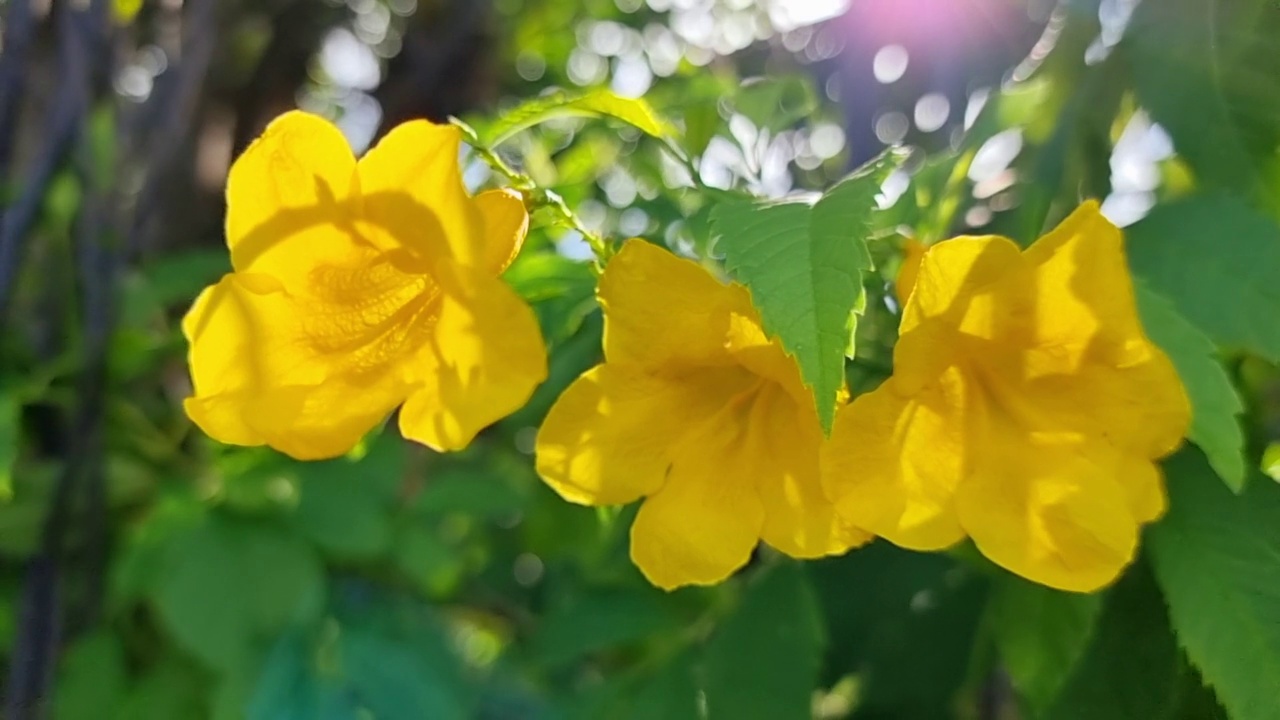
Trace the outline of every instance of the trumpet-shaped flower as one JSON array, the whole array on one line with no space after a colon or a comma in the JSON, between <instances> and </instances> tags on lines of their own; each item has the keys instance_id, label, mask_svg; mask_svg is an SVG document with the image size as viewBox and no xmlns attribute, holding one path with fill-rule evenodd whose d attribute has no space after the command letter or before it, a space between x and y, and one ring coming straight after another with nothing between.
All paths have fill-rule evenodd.
<instances>
[{"instance_id":1,"label":"trumpet-shaped flower","mask_svg":"<svg viewBox=\"0 0 1280 720\"><path fill-rule=\"evenodd\" d=\"M398 126L358 162L338 129L321 118L294 111L275 120L235 163L228 179L226 233L234 271L203 291L184 320L194 392L184 405L189 417L211 437L234 445L267 445L301 459L332 457L349 451L367 431L402 404L398 422L404 435L441 451L462 448L484 427L521 406L546 374L545 351L533 312L498 276L518 251L529 221L520 197L505 191L490 191L471 198L462 185L458 163L461 133L455 128L417 121Z\"/></svg>"},{"instance_id":2,"label":"trumpet-shaped flower","mask_svg":"<svg viewBox=\"0 0 1280 720\"><path fill-rule=\"evenodd\" d=\"M586 505L624 504L645 497L631 530L631 557L651 582L664 588L719 582L747 562L760 539L788 555L805 558L838 553L865 541L869 536L836 517L820 486L818 452L823 436L811 394L803 385L795 362L764 333L745 286L721 283L701 266L640 240L630 240L609 263L600 281L599 298L605 314L604 363L585 373L564 392L546 418L536 442L538 472L565 500Z\"/></svg>"},{"instance_id":3,"label":"trumpet-shaped flower","mask_svg":"<svg viewBox=\"0 0 1280 720\"><path fill-rule=\"evenodd\" d=\"M823 452L823 481L843 517L906 548L936 550L970 537L993 562L1034 581L1064 590L1089 591L1113 581L1134 555L1140 525L1160 517L1166 505L1162 475L1154 462L1179 446L1190 421L1190 404L1172 363L1145 336L1137 312L1120 233L1090 201L1024 252L1006 238L961 237L932 246L925 252L903 313L893 376L874 392L861 396L838 413L832 437Z\"/></svg>"}]
</instances>

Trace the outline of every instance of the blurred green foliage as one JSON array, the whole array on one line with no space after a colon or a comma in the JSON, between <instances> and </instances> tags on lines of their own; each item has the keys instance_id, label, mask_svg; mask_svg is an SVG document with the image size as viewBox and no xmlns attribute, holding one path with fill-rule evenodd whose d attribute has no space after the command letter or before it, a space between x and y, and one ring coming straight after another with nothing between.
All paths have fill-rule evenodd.
<instances>
[{"instance_id":1,"label":"blurred green foliage","mask_svg":"<svg viewBox=\"0 0 1280 720\"><path fill-rule=\"evenodd\" d=\"M200 205L165 196L185 216L120 276L102 412L102 532L86 521L68 532L106 554L100 593L63 578L57 610L67 619L43 712L58 720L561 718L644 720L1019 718L1280 719L1280 489L1257 469L1280 444L1280 117L1280 7L1266 0L1059 2L1029 57L986 88L943 132L908 135L914 147L859 181L837 182L881 149L854 146L854 125L874 123L838 91L845 20L785 28L786 3L509 0L477 4L485 37L463 78L446 62L424 61L447 88L475 91L438 113L461 115L501 159L573 213L539 210L529 242L505 279L533 305L550 349L550 376L526 406L455 455L439 456L378 431L351 457L304 465L263 449L222 447L193 431L179 405L187 389L179 318L200 289L230 269L216 229L221 176L237 137L294 101L337 118L358 146L375 135L369 102L388 119L431 93L410 82L409 101L393 92L409 64L468 22L463 1L276 2L222 7L200 121L191 123L187 177L211 153L214 181ZM960 233L1001 233L1027 244L1086 197L1109 198L1127 214L1130 259L1149 332L1174 358L1196 404L1195 444L1168 462L1170 514L1146 533L1143 558L1110 590L1090 597L1036 587L986 563L970 546L926 556L877 542L844 556L799 564L763 548L747 569L723 585L665 593L646 584L626 555L633 508L597 510L566 504L535 477L531 455L537 425L561 390L599 359L602 322L580 229L614 239L638 235L726 268L751 284L766 319L812 315L812 326L788 341L830 408L841 369L855 394L888 376L898 317L891 290L905 237L931 242ZM61 472L73 461L64 429L82 394L86 340L68 285L76 264L73 237L92 184L68 166L50 184L0 352L0 657L12 675L21 664L31 559L38 556ZM190 32L176 3L146 2L136 16L123 10L117 80L99 104L89 177L128 178L150 157L128 141L115 148L110 120L146 107L126 80L145 70L159 83L166 28ZM838 265L841 282L793 289L756 251L763 234L793 239L800 276ZM1119 154L1131 137L1164 137L1174 151L1147 158ZM612 81L615 90L642 93L656 115L598 93ZM474 185L506 182L472 156L467 177ZM825 197L815 206L758 204L792 192ZM343 62L327 54L335 31L356 42ZM299 73L285 72L293 37L304 37ZM823 331L854 328L855 344L825 342ZM339 72L373 62L372 84Z\"/></svg>"}]
</instances>

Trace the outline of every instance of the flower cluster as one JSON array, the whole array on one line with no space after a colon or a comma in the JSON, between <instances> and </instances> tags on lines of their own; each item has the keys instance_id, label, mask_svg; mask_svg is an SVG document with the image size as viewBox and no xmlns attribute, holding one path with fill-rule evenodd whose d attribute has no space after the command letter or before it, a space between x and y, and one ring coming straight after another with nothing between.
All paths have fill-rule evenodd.
<instances>
[{"instance_id":1,"label":"flower cluster","mask_svg":"<svg viewBox=\"0 0 1280 720\"><path fill-rule=\"evenodd\" d=\"M665 588L720 582L747 562L760 542L795 558L845 553L876 535L908 549L939 550L970 538L986 557L1011 571L1051 587L1088 592L1110 583L1134 556L1139 528L1165 511L1163 480L1156 462L1179 446L1190 422L1189 400L1169 359L1146 338L1138 316L1120 232L1089 202L1025 251L1003 237L963 237L911 249L897 286L903 313L891 379L839 408L831 438L824 437L811 393L780 343L765 332L748 290L644 240L630 240L608 261L597 292L605 318L604 361L575 380L552 407L536 438L537 471L566 501L608 506L644 499L631 530L631 557L652 583ZM545 350L531 309L498 277L518 252L529 222L521 197L500 189L470 197L460 181L458 130L425 122L402 124L357 162L337 129L317 117L294 112L277 119L235 164L228 182L227 238L234 271L200 295L185 321L194 391L186 412L209 435L226 443L271 446L301 459L342 455L397 407L402 434L438 450L462 449L482 428L520 407L546 375Z\"/></svg>"},{"instance_id":2,"label":"flower cluster","mask_svg":"<svg viewBox=\"0 0 1280 720\"><path fill-rule=\"evenodd\" d=\"M1134 555L1139 525L1157 519L1165 509L1164 482L1154 461L1174 451L1190 424L1190 404L1170 360L1146 338L1139 320L1119 230L1090 201L1025 251L1001 237L962 237L940 243L923 252L908 288L891 379L839 411L831 440L823 450L823 478L843 517L903 547L941 550L969 536L987 557L1011 571L1049 586L1086 592L1112 581Z\"/></svg>"},{"instance_id":3,"label":"flower cluster","mask_svg":"<svg viewBox=\"0 0 1280 720\"><path fill-rule=\"evenodd\" d=\"M568 501L594 505L625 503L645 497L631 530L632 558L653 583L665 588L718 582L747 562L759 539L794 557L813 557L842 552L869 539L869 535L838 517L821 487L818 458L823 436L811 394L777 340L766 337L745 287L722 283L701 267L644 241L631 239L609 263L600 281L599 296L605 317L604 363L587 372L567 389L546 418L537 439L537 468L541 476Z\"/></svg>"}]
</instances>

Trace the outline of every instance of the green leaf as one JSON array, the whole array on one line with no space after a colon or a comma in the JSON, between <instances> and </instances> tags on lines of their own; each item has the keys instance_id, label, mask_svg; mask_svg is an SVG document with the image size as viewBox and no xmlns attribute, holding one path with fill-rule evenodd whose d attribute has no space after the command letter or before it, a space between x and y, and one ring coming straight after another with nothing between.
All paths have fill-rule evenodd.
<instances>
[{"instance_id":1,"label":"green leaf","mask_svg":"<svg viewBox=\"0 0 1280 720\"><path fill-rule=\"evenodd\" d=\"M340 459L319 463L300 465L299 503L292 517L299 532L335 558L353 560L377 558L391 547L392 529L389 504L370 489L362 470L362 464Z\"/></svg>"},{"instance_id":2,"label":"green leaf","mask_svg":"<svg viewBox=\"0 0 1280 720\"><path fill-rule=\"evenodd\" d=\"M319 633L289 633L282 635L269 652L248 696L247 720L357 720L361 718L399 719L468 717L469 691L459 673L458 662L448 648L445 635L424 608L384 601L373 587L348 587L349 594L360 598L360 607L338 612L331 627Z\"/></svg>"},{"instance_id":3,"label":"green leaf","mask_svg":"<svg viewBox=\"0 0 1280 720\"><path fill-rule=\"evenodd\" d=\"M1049 720L1158 720L1171 717L1175 708L1180 667L1180 658L1159 591L1147 566L1139 562L1107 594L1104 607L1089 647L1045 716Z\"/></svg>"},{"instance_id":4,"label":"green leaf","mask_svg":"<svg viewBox=\"0 0 1280 720\"><path fill-rule=\"evenodd\" d=\"M1203 679L1195 668L1190 665L1183 655L1178 702L1178 710L1174 720L1231 720L1211 689L1205 685Z\"/></svg>"},{"instance_id":5,"label":"green leaf","mask_svg":"<svg viewBox=\"0 0 1280 720\"><path fill-rule=\"evenodd\" d=\"M1175 310L1168 300L1138 282L1135 286L1138 308L1146 331L1151 339L1166 352L1178 371L1192 404L1193 418L1189 436L1206 454L1215 471L1232 490L1238 493L1243 489L1247 471L1244 453L1245 438L1238 417L1244 410L1243 403L1226 370L1218 359L1214 344Z\"/></svg>"},{"instance_id":6,"label":"green leaf","mask_svg":"<svg viewBox=\"0 0 1280 720\"><path fill-rule=\"evenodd\" d=\"M358 695L361 703L374 718L430 718L444 720L468 718L469 714L455 659L450 655L443 635L432 638L430 646L358 627L344 627L340 642L341 663L349 682Z\"/></svg>"},{"instance_id":7,"label":"green leaf","mask_svg":"<svg viewBox=\"0 0 1280 720\"><path fill-rule=\"evenodd\" d=\"M1155 208L1146 218L1127 229L1127 250L1132 270L1154 290L1173 301L1180 314L1226 350L1249 350L1274 362L1280 360L1280 324L1274 321L1280 302L1280 226L1235 198L1223 195L1199 195Z\"/></svg>"},{"instance_id":8,"label":"green leaf","mask_svg":"<svg viewBox=\"0 0 1280 720\"><path fill-rule=\"evenodd\" d=\"M407 517L397 526L395 535L394 560L400 572L412 582L422 595L429 598L445 598L455 591L466 570L465 560L460 550L451 546L438 537L439 530L436 526L427 527L416 518Z\"/></svg>"},{"instance_id":9,"label":"green leaf","mask_svg":"<svg viewBox=\"0 0 1280 720\"><path fill-rule=\"evenodd\" d=\"M872 217L877 208L877 196L888 175L901 164L906 156L890 150L873 160L828 190L814 206L810 222L809 237L815 248L829 248L831 258L846 254L858 271L854 276L857 293L848 318L849 339L845 348L845 355L854 357L853 336L857 317L865 312L865 291L862 284L862 274L875 268L865 241L872 229Z\"/></svg>"},{"instance_id":10,"label":"green leaf","mask_svg":"<svg viewBox=\"0 0 1280 720\"><path fill-rule=\"evenodd\" d=\"M145 276L155 302L166 308L191 301L204 287L216 283L223 275L232 271L229 255L223 247L215 249L201 250L188 250L156 259L150 263Z\"/></svg>"},{"instance_id":11,"label":"green leaf","mask_svg":"<svg viewBox=\"0 0 1280 720\"><path fill-rule=\"evenodd\" d=\"M692 658L686 653L665 665L662 670L642 685L628 704L629 709L628 720L700 720L701 716L698 707L698 691Z\"/></svg>"},{"instance_id":12,"label":"green leaf","mask_svg":"<svg viewBox=\"0 0 1280 720\"><path fill-rule=\"evenodd\" d=\"M595 297L595 278L589 264L575 261L553 252L523 253L506 272L503 277L521 297L532 304L549 349L553 351L576 333L587 315L598 308Z\"/></svg>"},{"instance_id":13,"label":"green leaf","mask_svg":"<svg viewBox=\"0 0 1280 720\"><path fill-rule=\"evenodd\" d=\"M440 517L458 513L485 519L495 519L509 517L525 508L526 494L514 485L506 468L498 466L498 457L491 455L484 464L440 467L418 497L415 506L419 513L436 523Z\"/></svg>"},{"instance_id":14,"label":"green leaf","mask_svg":"<svg viewBox=\"0 0 1280 720\"><path fill-rule=\"evenodd\" d=\"M1131 18L1121 50L1131 69L1133 87L1139 102L1170 134L1180 155L1206 184L1250 193L1262 182L1263 166L1276 148L1277 130L1275 119L1280 109L1280 55L1274 52L1274 39L1280 27L1280 7L1267 0L1244 0L1240 2L1205 2L1201 0L1166 0L1140 4Z\"/></svg>"},{"instance_id":15,"label":"green leaf","mask_svg":"<svg viewBox=\"0 0 1280 720\"><path fill-rule=\"evenodd\" d=\"M12 472L20 451L21 435L21 419L22 405L17 396L11 392L0 390L0 502L12 500L14 493Z\"/></svg>"},{"instance_id":16,"label":"green leaf","mask_svg":"<svg viewBox=\"0 0 1280 720\"><path fill-rule=\"evenodd\" d=\"M118 708L125 695L127 684L124 650L117 636L104 632L95 632L76 641L62 658L58 681L53 702L53 716L61 720L102 720L104 711Z\"/></svg>"},{"instance_id":17,"label":"green leaf","mask_svg":"<svg viewBox=\"0 0 1280 720\"><path fill-rule=\"evenodd\" d=\"M948 554L911 552L880 540L847 555L805 563L819 592L831 641L827 666L835 677L858 673L858 718L950 718L974 669L976 631L988 600L989 578Z\"/></svg>"},{"instance_id":18,"label":"green leaf","mask_svg":"<svg viewBox=\"0 0 1280 720\"><path fill-rule=\"evenodd\" d=\"M540 97L525 103L504 114L482 134L489 146L496 146L524 130L549 120L567 117L610 117L625 122L654 137L668 137L677 134L671 124L659 115L642 99L621 97L610 91L600 89L579 95L560 93Z\"/></svg>"},{"instance_id":19,"label":"green leaf","mask_svg":"<svg viewBox=\"0 0 1280 720\"><path fill-rule=\"evenodd\" d=\"M573 597L550 612L533 639L532 648L542 664L551 667L563 665L591 652L634 643L653 634L678 629L681 623L666 595L647 586L637 590L597 590Z\"/></svg>"},{"instance_id":20,"label":"green leaf","mask_svg":"<svg viewBox=\"0 0 1280 720\"><path fill-rule=\"evenodd\" d=\"M1165 463L1171 507L1163 520L1149 529L1147 539L1157 578L1163 590L1177 639L1234 720L1271 720L1280 717L1280 556L1280 486L1266 481L1252 481L1243 495L1235 496L1213 479L1213 472L1198 451L1188 448Z\"/></svg>"},{"instance_id":21,"label":"green leaf","mask_svg":"<svg viewBox=\"0 0 1280 720\"><path fill-rule=\"evenodd\" d=\"M758 128L776 130L789 128L801 119L811 115L818 109L818 99L811 80L804 76L793 76L752 78L745 81L733 100L734 109L752 121Z\"/></svg>"},{"instance_id":22,"label":"green leaf","mask_svg":"<svg viewBox=\"0 0 1280 720\"><path fill-rule=\"evenodd\" d=\"M1032 583L1011 575L1002 575L993 588L988 614L997 650L1014 687L1033 709L1042 710L1050 705L1089 644L1102 604L1100 595L1063 592Z\"/></svg>"},{"instance_id":23,"label":"green leaf","mask_svg":"<svg viewBox=\"0 0 1280 720\"><path fill-rule=\"evenodd\" d=\"M184 657L174 654L157 658L152 669L141 677L130 689L127 698L118 707L115 717L121 720L175 720L181 718L203 718L209 716L205 696L208 675L202 672Z\"/></svg>"},{"instance_id":24,"label":"green leaf","mask_svg":"<svg viewBox=\"0 0 1280 720\"><path fill-rule=\"evenodd\" d=\"M245 713L248 720L359 720L362 711L349 689L342 684L340 677L315 673L314 649L304 636L289 634L282 637L271 650L260 672Z\"/></svg>"},{"instance_id":25,"label":"green leaf","mask_svg":"<svg viewBox=\"0 0 1280 720\"><path fill-rule=\"evenodd\" d=\"M708 720L736 720L740 718L767 718L781 720L810 717L811 696L818 684L818 673L823 651L824 636L817 600L800 564L785 561L743 590L741 604L721 623L706 649L704 686Z\"/></svg>"},{"instance_id":26,"label":"green leaf","mask_svg":"<svg viewBox=\"0 0 1280 720\"><path fill-rule=\"evenodd\" d=\"M818 415L824 429L829 431L834 415L837 393L843 382L844 358L850 346L855 309L862 294L862 273L872 267L865 243L875 205L875 197L885 176L897 163L897 154L884 154L829 190L814 207L799 203L722 203L714 209L711 217L728 272L750 289L753 303L759 309L766 332L779 338L784 348L797 359L805 383L813 389Z\"/></svg>"},{"instance_id":27,"label":"green leaf","mask_svg":"<svg viewBox=\"0 0 1280 720\"><path fill-rule=\"evenodd\" d=\"M315 553L304 541L271 525L239 521L212 515L169 543L154 585L153 599L162 622L178 643L213 668L232 669L252 658L259 634L275 632L292 624L310 622L319 616L323 597L323 570Z\"/></svg>"},{"instance_id":28,"label":"green leaf","mask_svg":"<svg viewBox=\"0 0 1280 720\"><path fill-rule=\"evenodd\" d=\"M691 157L698 157L705 151L713 137L723 122L718 110L716 101L711 100L705 100L689 104L684 110L685 132L685 147Z\"/></svg>"}]
</instances>

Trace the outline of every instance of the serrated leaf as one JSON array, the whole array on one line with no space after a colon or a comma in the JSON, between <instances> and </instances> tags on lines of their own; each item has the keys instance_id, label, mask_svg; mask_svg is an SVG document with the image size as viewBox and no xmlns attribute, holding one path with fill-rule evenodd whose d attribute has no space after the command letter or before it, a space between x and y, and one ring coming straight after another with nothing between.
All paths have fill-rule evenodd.
<instances>
[{"instance_id":1,"label":"serrated leaf","mask_svg":"<svg viewBox=\"0 0 1280 720\"><path fill-rule=\"evenodd\" d=\"M1273 720L1280 717L1280 577L1280 486L1270 482L1252 481L1243 495L1235 496L1213 478L1213 473L1200 452L1188 448L1165 463L1170 505L1165 519L1150 528L1146 537L1157 579L1163 591L1178 641L1234 720Z\"/></svg>"},{"instance_id":2,"label":"serrated leaf","mask_svg":"<svg viewBox=\"0 0 1280 720\"><path fill-rule=\"evenodd\" d=\"M988 614L997 650L1014 687L1033 709L1042 710L1050 705L1088 647L1102 604L1100 595L1063 592L1032 583L1011 575L1002 575L993 588Z\"/></svg>"},{"instance_id":3,"label":"serrated leaf","mask_svg":"<svg viewBox=\"0 0 1280 720\"><path fill-rule=\"evenodd\" d=\"M1155 208L1146 218L1127 229L1127 248L1131 269L1152 289L1171 300L1182 316L1226 350L1249 350L1273 361L1280 361L1280 324L1274 320L1280 301L1280 226L1239 200L1225 195L1199 195Z\"/></svg>"},{"instance_id":4,"label":"serrated leaf","mask_svg":"<svg viewBox=\"0 0 1280 720\"><path fill-rule=\"evenodd\" d=\"M898 155L884 154L829 190L813 207L800 203L724 203L713 209L712 220L728 272L750 289L753 303L760 312L766 333L778 337L786 350L797 359L805 383L813 390L818 416L825 432L831 427L838 392L843 382L843 360L849 349L854 313L862 293L862 273L872 268L871 259L865 245L876 197L885 176L898 163Z\"/></svg>"},{"instance_id":5,"label":"serrated leaf","mask_svg":"<svg viewBox=\"0 0 1280 720\"><path fill-rule=\"evenodd\" d=\"M705 691L708 720L737 720L741 718L768 718L781 720L810 717L811 696L817 684L824 639L817 600L801 567L797 563L787 562L774 568L754 584L744 588L741 603L720 625L707 647L705 665Z\"/></svg>"},{"instance_id":6,"label":"serrated leaf","mask_svg":"<svg viewBox=\"0 0 1280 720\"><path fill-rule=\"evenodd\" d=\"M1244 410L1242 401L1225 369L1217 358L1214 344L1176 311L1168 300L1139 282L1135 286L1138 309L1148 336L1167 353L1178 371L1192 404L1193 418L1189 436L1206 454L1215 471L1232 490L1238 493L1243 489L1247 472L1244 454L1245 438L1238 417Z\"/></svg>"},{"instance_id":7,"label":"serrated leaf","mask_svg":"<svg viewBox=\"0 0 1280 720\"><path fill-rule=\"evenodd\" d=\"M1180 658L1159 591L1147 566L1139 562L1107 593L1092 640L1044 717L1048 720L1160 720L1171 717L1176 705Z\"/></svg>"},{"instance_id":8,"label":"serrated leaf","mask_svg":"<svg viewBox=\"0 0 1280 720\"><path fill-rule=\"evenodd\" d=\"M552 119L568 117L611 117L625 122L654 137L668 137L676 134L672 125L653 110L647 102L638 98L625 98L607 90L595 90L581 95L561 93L540 97L525 103L504 114L488 128L483 137L490 146L498 145L521 131Z\"/></svg>"}]
</instances>

